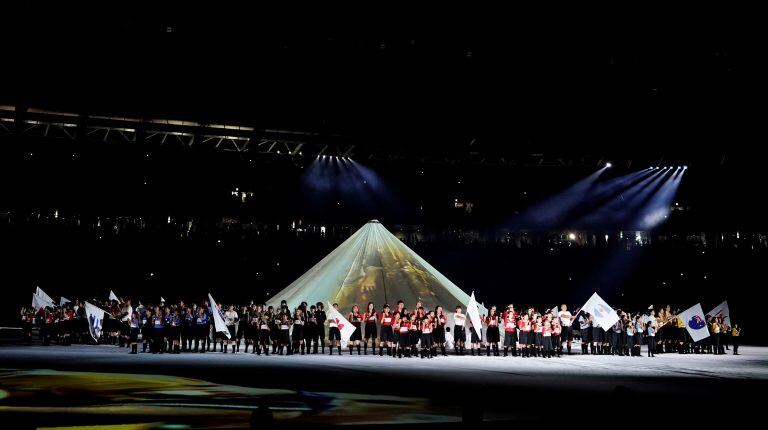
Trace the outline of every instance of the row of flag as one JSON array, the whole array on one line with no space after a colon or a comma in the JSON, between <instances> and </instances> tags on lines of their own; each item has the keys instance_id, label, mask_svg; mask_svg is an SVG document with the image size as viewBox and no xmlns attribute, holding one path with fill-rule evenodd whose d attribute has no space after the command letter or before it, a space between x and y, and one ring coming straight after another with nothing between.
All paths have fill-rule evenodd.
<instances>
[{"instance_id":1,"label":"row of flag","mask_svg":"<svg viewBox=\"0 0 768 430\"><path fill-rule=\"evenodd\" d=\"M621 319L613 308L595 292L580 309L590 314L595 324L605 328L611 327ZM705 315L699 302L679 315L692 339L697 342L710 336L709 330L705 321ZM98 339L101 333L105 311L89 302L85 302L85 308L91 334L94 340ZM348 342L355 329L349 321L329 303L329 318L335 321L341 333L342 342ZM213 315L215 333L222 333L229 339L230 335L216 302L209 292L208 296L212 311ZM467 314L474 327L482 327L479 308L473 291L467 305ZM32 306L36 309L43 307L52 307L55 301L38 286L32 298ZM724 301L708 313L710 316L722 318L730 326L730 314L727 301ZM109 300L119 301L114 292L110 291ZM60 297L60 307L71 300ZM557 307L553 307L552 312L557 314Z\"/></svg>"},{"instance_id":2,"label":"row of flag","mask_svg":"<svg viewBox=\"0 0 768 430\"><path fill-rule=\"evenodd\" d=\"M94 340L97 341L101 334L105 315L109 315L102 309L86 301L85 304L86 317L89 325L89 331ZM211 308L213 312L214 328L216 333L223 333L229 339L231 335L228 330L216 302L210 293L208 295ZM44 307L54 307L54 300L39 287L37 287L32 299L32 306L37 310ZM110 290L109 296L109 300L120 301L114 292ZM60 299L59 307L71 301L62 296ZM161 296L161 303L166 302Z\"/></svg>"}]
</instances>

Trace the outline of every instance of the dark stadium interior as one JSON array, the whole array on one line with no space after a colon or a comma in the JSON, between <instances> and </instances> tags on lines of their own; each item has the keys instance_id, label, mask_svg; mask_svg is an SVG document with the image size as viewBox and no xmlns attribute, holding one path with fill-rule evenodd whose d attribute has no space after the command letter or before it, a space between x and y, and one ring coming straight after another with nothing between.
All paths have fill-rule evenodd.
<instances>
[{"instance_id":1,"label":"dark stadium interior","mask_svg":"<svg viewBox=\"0 0 768 430\"><path fill-rule=\"evenodd\" d=\"M24 1L0 15L0 38L5 41L0 64L0 251L2 267L0 327L13 327L36 286L56 297L106 298L110 290L152 304L160 299L200 301L210 292L222 303L264 302L303 274L370 219L377 220L454 283L486 305L579 306L595 291L616 308L643 309L669 304L682 310L699 301L706 310L727 299L744 330L744 343L763 346L768 342L761 306L766 302L765 274L768 263L768 206L766 202L766 72L765 27L756 13L731 7L668 10L602 11L487 10L479 5L350 9L329 6L199 5L186 2L59 2L48 4ZM583 219L608 200L588 202L547 226L524 217L527 211L600 169L603 182L655 166L686 167L667 218L655 227L641 230L619 218L583 226ZM554 378L541 386L529 381L470 382L469 387L497 395L485 410L503 410L506 390L527 390L533 396L593 396L607 406L609 423L621 418L622 401L641 402L632 389L649 386L659 402L693 406L692 392L735 393L722 418L766 384L761 380L692 381L681 375L655 378L604 376L601 383L617 385L615 391L599 391L573 375L561 393ZM364 371L298 368L286 378L263 376L242 379L243 366L212 373L209 363L141 364L143 373L193 377L228 384L317 391L334 383L339 392L367 393L355 379ZM412 374L378 393L402 395L401 384L419 385L412 393L452 409L452 380L434 381ZM82 370L74 359L46 367L43 359L22 354L0 361L0 369ZM133 372L133 365L106 357L103 372ZM472 404L459 412L472 420L480 405ZM617 191L609 197L619 202L632 198ZM679 420L670 407L658 416ZM31 420L32 412L13 416Z\"/></svg>"}]
</instances>

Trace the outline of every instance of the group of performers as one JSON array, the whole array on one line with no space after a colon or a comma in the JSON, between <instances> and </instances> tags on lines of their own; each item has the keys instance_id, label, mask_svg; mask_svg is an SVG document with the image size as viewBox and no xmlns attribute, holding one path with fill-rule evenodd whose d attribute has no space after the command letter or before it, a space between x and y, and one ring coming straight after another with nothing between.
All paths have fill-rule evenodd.
<instances>
[{"instance_id":1,"label":"group of performers","mask_svg":"<svg viewBox=\"0 0 768 430\"><path fill-rule=\"evenodd\" d=\"M540 312L533 308L519 311L511 304L501 311L495 306L490 307L486 315L479 315L479 326L474 325L462 306L456 306L450 316L441 305L429 310L419 301L410 310L401 299L392 309L387 303L379 308L369 302L363 311L355 304L345 316L354 329L347 343L348 354L389 356L397 358L410 357L430 358L448 355L447 347L456 355L514 356L551 358L571 353L576 330L582 354L629 356L641 356L641 346L645 343L648 357L661 353L695 353L724 354L733 347L733 354L737 356L741 330L736 323L731 327L726 318L706 315L710 336L702 341L693 342L676 310L670 307L633 314L618 309L620 319L610 328L599 327L587 312L570 312L567 306ZM130 298L98 303L108 314L97 342L127 347L136 355L138 351L156 353L208 352L239 353L242 345L243 352L261 355L325 354L326 345L330 354L342 355L341 327L335 319L329 319L322 301L309 306L306 301L292 311L284 301L278 308L264 304L217 306L214 310L208 301L197 304L175 303L133 307ZM37 327L42 345L93 343L83 302L69 302L60 307L22 308L20 316L26 341L31 344L33 327ZM215 329L214 312L218 313L227 329L226 333ZM335 311L342 312L335 303Z\"/></svg>"}]
</instances>

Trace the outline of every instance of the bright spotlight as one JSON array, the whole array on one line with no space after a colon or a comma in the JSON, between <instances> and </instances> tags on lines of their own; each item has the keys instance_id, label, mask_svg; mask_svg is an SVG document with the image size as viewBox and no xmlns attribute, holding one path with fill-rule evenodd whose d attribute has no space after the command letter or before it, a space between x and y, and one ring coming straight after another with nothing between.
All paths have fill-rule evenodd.
<instances>
[{"instance_id":1,"label":"bright spotlight","mask_svg":"<svg viewBox=\"0 0 768 430\"><path fill-rule=\"evenodd\" d=\"M607 162L605 166L606 168L610 168L612 167L612 163L611 162Z\"/></svg>"},{"instance_id":2,"label":"bright spotlight","mask_svg":"<svg viewBox=\"0 0 768 430\"><path fill-rule=\"evenodd\" d=\"M683 166L683 168L684 170L688 168L687 164L686 166Z\"/></svg>"},{"instance_id":3,"label":"bright spotlight","mask_svg":"<svg viewBox=\"0 0 768 430\"><path fill-rule=\"evenodd\" d=\"M576 238L576 234L574 233L570 233L568 236L570 240L575 240Z\"/></svg>"}]
</instances>

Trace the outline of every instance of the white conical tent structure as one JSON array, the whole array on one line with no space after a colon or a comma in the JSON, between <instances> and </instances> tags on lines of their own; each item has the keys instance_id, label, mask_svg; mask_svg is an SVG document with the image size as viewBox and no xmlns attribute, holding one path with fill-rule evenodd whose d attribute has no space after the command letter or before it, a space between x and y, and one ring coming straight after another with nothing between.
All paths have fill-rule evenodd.
<instances>
[{"instance_id":1,"label":"white conical tent structure","mask_svg":"<svg viewBox=\"0 0 768 430\"><path fill-rule=\"evenodd\" d=\"M368 302L373 302L378 310L387 302L393 309L397 301L402 299L411 310L417 301L421 300L427 308L432 309L437 305L442 305L447 312L452 312L456 305L466 306L469 301L469 296L393 235L375 219L367 223L318 263L287 287L271 298L268 304L277 307L284 299L292 310L305 300L310 305L318 302L329 303L338 303L342 313L348 312L355 303L363 312Z\"/></svg>"}]
</instances>

